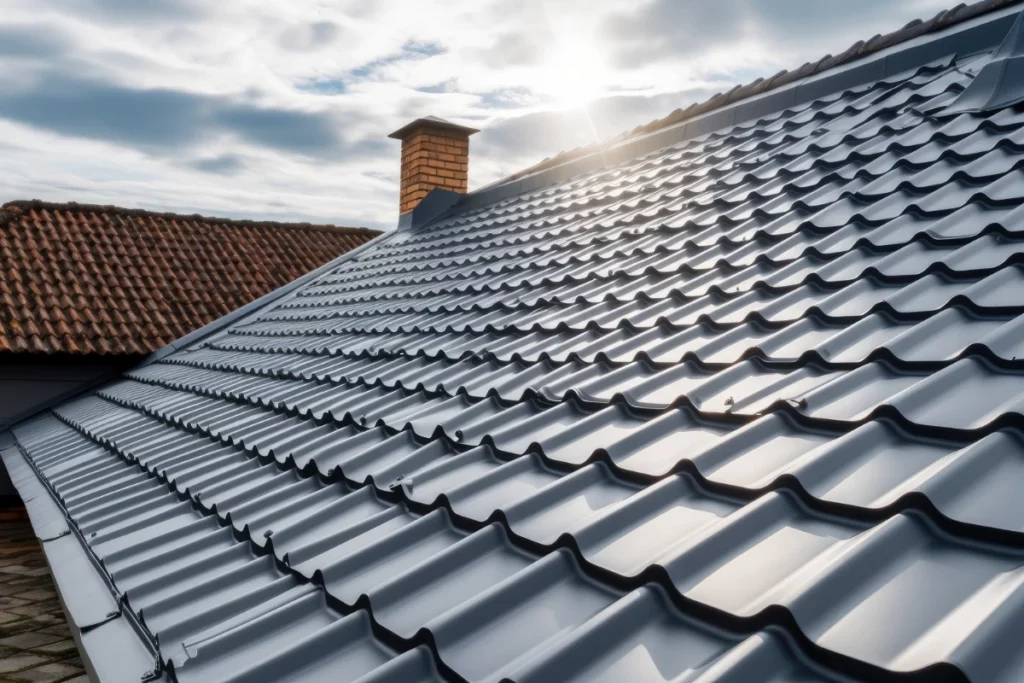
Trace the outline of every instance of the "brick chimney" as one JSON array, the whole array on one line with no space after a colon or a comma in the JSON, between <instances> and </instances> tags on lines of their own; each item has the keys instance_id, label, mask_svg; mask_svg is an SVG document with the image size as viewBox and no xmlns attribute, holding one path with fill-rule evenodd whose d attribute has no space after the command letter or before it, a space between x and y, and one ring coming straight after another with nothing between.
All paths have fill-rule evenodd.
<instances>
[{"instance_id":1,"label":"brick chimney","mask_svg":"<svg viewBox=\"0 0 1024 683\"><path fill-rule=\"evenodd\" d=\"M388 136L402 141L400 200L400 214L404 214L414 209L430 190L437 188L459 193L467 193L469 136L479 131L431 116L413 121Z\"/></svg>"}]
</instances>

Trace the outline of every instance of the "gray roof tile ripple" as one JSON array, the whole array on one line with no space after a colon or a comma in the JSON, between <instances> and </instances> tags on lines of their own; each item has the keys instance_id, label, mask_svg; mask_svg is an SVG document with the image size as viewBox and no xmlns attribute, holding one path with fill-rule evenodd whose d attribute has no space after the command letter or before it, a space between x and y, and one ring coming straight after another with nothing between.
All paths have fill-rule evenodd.
<instances>
[{"instance_id":1,"label":"gray roof tile ripple","mask_svg":"<svg viewBox=\"0 0 1024 683\"><path fill-rule=\"evenodd\" d=\"M125 606L158 642L163 663L180 681L301 680L729 681L962 680L1009 682L1024 678L1024 659L1013 643L1024 624L1024 148L1024 110L939 118L930 113L963 91L982 58L938 62L492 205L458 211L425 228L392 234L252 318L15 429L16 440L106 571Z\"/></svg>"}]
</instances>

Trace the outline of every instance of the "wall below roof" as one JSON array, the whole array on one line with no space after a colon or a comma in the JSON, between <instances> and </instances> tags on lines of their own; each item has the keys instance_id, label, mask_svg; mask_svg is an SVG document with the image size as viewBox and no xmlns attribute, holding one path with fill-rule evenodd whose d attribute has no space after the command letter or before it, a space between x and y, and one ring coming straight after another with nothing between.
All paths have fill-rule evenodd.
<instances>
[{"instance_id":1,"label":"wall below roof","mask_svg":"<svg viewBox=\"0 0 1024 683\"><path fill-rule=\"evenodd\" d=\"M110 358L102 358L93 356L71 357L40 357L21 354L0 354L0 431L51 405L86 389L90 386L115 375L122 370L139 363L139 356L122 356ZM0 464L0 499L17 495L6 472Z\"/></svg>"}]
</instances>

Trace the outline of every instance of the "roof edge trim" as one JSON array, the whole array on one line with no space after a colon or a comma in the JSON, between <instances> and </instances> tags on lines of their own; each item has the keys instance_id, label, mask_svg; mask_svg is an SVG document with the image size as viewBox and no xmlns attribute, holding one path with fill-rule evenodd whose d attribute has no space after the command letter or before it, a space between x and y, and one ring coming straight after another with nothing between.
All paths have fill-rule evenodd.
<instances>
[{"instance_id":1,"label":"roof edge trim","mask_svg":"<svg viewBox=\"0 0 1024 683\"><path fill-rule=\"evenodd\" d=\"M924 35L825 72L807 77L785 87L758 95L659 130L614 144L610 147L507 181L502 180L470 193L457 205L460 210L476 208L568 180L578 175L632 159L668 146L731 126L750 121L783 109L805 103L835 92L885 78L954 56L967 56L996 48L1001 44L1021 10L1020 6L1011 6L949 27L942 31Z\"/></svg>"},{"instance_id":2,"label":"roof edge trim","mask_svg":"<svg viewBox=\"0 0 1024 683\"><path fill-rule=\"evenodd\" d=\"M12 435L9 444L0 451L0 459L24 505L32 528L40 542L57 538L67 534L70 530L64 510L50 493L21 451Z\"/></svg>"},{"instance_id":3,"label":"roof edge trim","mask_svg":"<svg viewBox=\"0 0 1024 683\"><path fill-rule=\"evenodd\" d=\"M158 654L139 630L138 626L126 611L120 609L114 592L109 595L111 605L118 605L118 609L107 614L104 621L80 626L76 621L65 593L66 585L62 587L52 566L46 544L55 541L61 542L61 554L73 563L75 572L88 572L87 583L96 586L110 587L109 578L98 568L94 556L87 550L79 534L67 521L67 513L17 445L3 452L5 463L9 468L16 463L19 476L11 478L29 513L29 519L36 534L48 566L54 578L54 584L64 616L90 679L99 683L120 683L167 680L161 672ZM50 519L42 519L39 509L34 510L28 503L42 498L48 515L59 510L65 524L65 530L55 535L46 531L55 531Z\"/></svg>"}]
</instances>

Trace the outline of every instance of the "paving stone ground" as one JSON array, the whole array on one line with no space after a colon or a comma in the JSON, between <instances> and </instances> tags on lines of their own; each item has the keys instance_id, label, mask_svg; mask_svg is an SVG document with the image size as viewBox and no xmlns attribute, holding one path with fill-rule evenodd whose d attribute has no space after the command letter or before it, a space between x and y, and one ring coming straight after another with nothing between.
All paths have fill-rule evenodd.
<instances>
[{"instance_id":1,"label":"paving stone ground","mask_svg":"<svg viewBox=\"0 0 1024 683\"><path fill-rule=\"evenodd\" d=\"M38 683L88 683L80 657L67 625L41 548L23 508L0 509L0 683L23 683L27 681Z\"/></svg>"}]
</instances>

